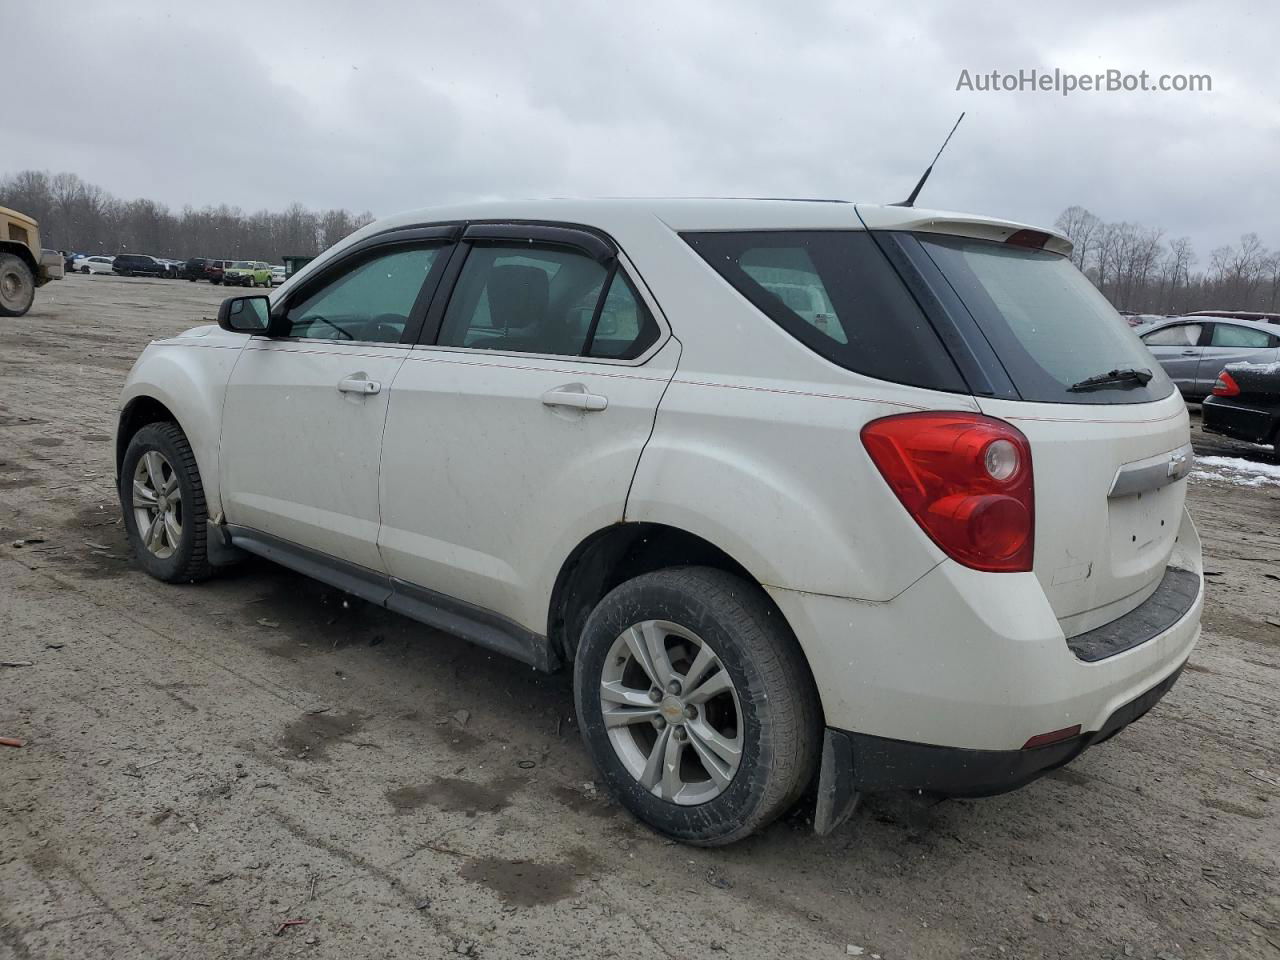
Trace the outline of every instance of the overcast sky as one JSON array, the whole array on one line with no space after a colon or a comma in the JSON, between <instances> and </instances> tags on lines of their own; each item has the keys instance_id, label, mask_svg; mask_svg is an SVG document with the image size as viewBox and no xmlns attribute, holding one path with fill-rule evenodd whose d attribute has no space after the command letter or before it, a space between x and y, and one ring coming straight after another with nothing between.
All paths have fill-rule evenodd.
<instances>
[{"instance_id":1,"label":"overcast sky","mask_svg":"<svg viewBox=\"0 0 1280 960\"><path fill-rule=\"evenodd\" d=\"M919 203L1049 224L1070 203L1087 206L1104 219L1137 221L1193 238L1203 265L1211 248L1255 230L1270 247L1280 247L1280 122L1275 45L1280 32L1280 6L1266 2L991 3L715 2L583 2L141 3L47 4L0 0L0 25L17 50L6 50L5 75L41 78L9 98L0 140L0 174L27 168L72 171L122 197L150 196L174 207L224 202L250 209L302 204L389 213L454 200L481 197L665 195L809 196L892 202L907 194L961 109L969 112ZM1210 93L958 92L960 73L1029 69L1211 74Z\"/></svg>"}]
</instances>

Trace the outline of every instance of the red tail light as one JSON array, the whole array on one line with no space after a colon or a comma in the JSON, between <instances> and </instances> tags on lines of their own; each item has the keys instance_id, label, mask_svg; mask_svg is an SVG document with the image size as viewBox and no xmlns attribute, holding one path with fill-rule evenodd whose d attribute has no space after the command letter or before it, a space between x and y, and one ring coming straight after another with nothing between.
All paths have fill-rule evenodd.
<instances>
[{"instance_id":1,"label":"red tail light","mask_svg":"<svg viewBox=\"0 0 1280 960\"><path fill-rule=\"evenodd\" d=\"M1231 397L1238 396L1241 392L1240 387L1228 371L1224 370L1220 372L1211 392L1214 396L1227 397Z\"/></svg>"},{"instance_id":2,"label":"red tail light","mask_svg":"<svg viewBox=\"0 0 1280 960\"><path fill-rule=\"evenodd\" d=\"M957 561L974 569L991 572L1023 572L1032 570L1034 538L1034 504L1030 445L1023 434L1007 422L976 414L952 412L926 412L891 416L868 423L861 431L862 442L886 481L914 519L940 548Z\"/></svg>"}]
</instances>

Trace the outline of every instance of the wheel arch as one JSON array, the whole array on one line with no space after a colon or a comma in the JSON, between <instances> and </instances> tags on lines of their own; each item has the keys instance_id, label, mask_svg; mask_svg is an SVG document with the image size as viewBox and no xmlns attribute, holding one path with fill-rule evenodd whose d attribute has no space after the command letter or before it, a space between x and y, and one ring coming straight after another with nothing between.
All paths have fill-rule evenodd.
<instances>
[{"instance_id":1,"label":"wheel arch","mask_svg":"<svg viewBox=\"0 0 1280 960\"><path fill-rule=\"evenodd\" d=\"M34 278L38 272L38 263L31 251L26 245L12 241L0 240L0 254L6 253L15 255L25 263L32 272Z\"/></svg>"},{"instance_id":2,"label":"wheel arch","mask_svg":"<svg viewBox=\"0 0 1280 960\"><path fill-rule=\"evenodd\" d=\"M553 650L567 662L572 663L583 625L598 601L622 582L642 574L678 566L701 566L725 570L757 588L785 625L786 619L755 576L741 563L719 546L701 536L680 528L659 523L634 521L617 523L596 531L583 539L562 563L553 588L548 613L548 638Z\"/></svg>"},{"instance_id":3,"label":"wheel arch","mask_svg":"<svg viewBox=\"0 0 1280 960\"><path fill-rule=\"evenodd\" d=\"M131 436L144 424L160 420L173 422L181 429L192 449L200 474L210 518L220 517L223 508L220 491L219 447L223 404L231 371L239 354L239 350L204 347L176 338L154 343L145 350L130 373L120 399L116 436L116 466L118 471ZM199 343L203 336L189 338Z\"/></svg>"},{"instance_id":4,"label":"wheel arch","mask_svg":"<svg viewBox=\"0 0 1280 960\"><path fill-rule=\"evenodd\" d=\"M172 422L182 429L182 425L174 414L164 403L152 396L144 394L133 397L122 408L118 419L115 440L115 459L116 475L118 480L126 451L133 436L146 425L158 422Z\"/></svg>"}]
</instances>

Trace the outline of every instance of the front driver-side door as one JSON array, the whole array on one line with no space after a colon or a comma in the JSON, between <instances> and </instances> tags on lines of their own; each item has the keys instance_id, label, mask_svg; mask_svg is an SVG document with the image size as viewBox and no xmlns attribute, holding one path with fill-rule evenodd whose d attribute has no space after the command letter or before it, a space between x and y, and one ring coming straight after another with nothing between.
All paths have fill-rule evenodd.
<instances>
[{"instance_id":1,"label":"front driver-side door","mask_svg":"<svg viewBox=\"0 0 1280 960\"><path fill-rule=\"evenodd\" d=\"M1142 336L1143 341L1173 382L1184 395L1195 395L1199 363L1203 349L1200 345L1204 324L1197 322L1163 326Z\"/></svg>"},{"instance_id":2,"label":"front driver-side door","mask_svg":"<svg viewBox=\"0 0 1280 960\"><path fill-rule=\"evenodd\" d=\"M406 242L382 242L346 255L272 307L286 315L289 335L273 338L254 336L242 351L228 383L221 436L221 491L227 523L314 550L379 573L384 572L377 548L380 445L393 380L410 347L401 340L415 336L432 289L447 258L448 240L422 237Z\"/></svg>"}]
</instances>

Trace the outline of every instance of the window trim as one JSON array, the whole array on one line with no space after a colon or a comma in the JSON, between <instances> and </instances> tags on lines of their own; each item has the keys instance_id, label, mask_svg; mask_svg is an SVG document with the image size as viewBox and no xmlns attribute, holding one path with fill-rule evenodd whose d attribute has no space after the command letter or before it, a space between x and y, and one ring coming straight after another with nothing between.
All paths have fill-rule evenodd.
<instances>
[{"instance_id":1,"label":"window trim","mask_svg":"<svg viewBox=\"0 0 1280 960\"><path fill-rule=\"evenodd\" d=\"M271 307L272 318L283 318L292 306L303 301L348 271L359 261L369 258L371 253L386 247L412 247L440 240L442 255L433 264L414 302L399 340L394 342L337 339L331 338L280 336L268 339L291 342L351 345L412 346L419 338L429 309L456 254L462 224L452 223L392 229L374 234L345 250Z\"/></svg>"},{"instance_id":2,"label":"window trim","mask_svg":"<svg viewBox=\"0 0 1280 960\"><path fill-rule=\"evenodd\" d=\"M578 225L541 222L496 222L475 224L486 229L491 226L533 228L521 233L513 232L500 237L484 235L469 236L470 224L456 243L436 290L414 349L427 349L450 353L477 354L492 357L599 364L609 366L637 367L646 363L663 348L671 337L671 331L664 313L627 255L607 234ZM610 274L610 283L621 272L658 327L658 336L644 352L632 360L581 355L548 354L445 345L438 342L445 312L451 299L464 264L475 244L471 241L537 240L534 234L545 228L563 226L581 234L586 232L606 238L613 245L615 265ZM597 316L603 303L603 299L597 303ZM607 298L607 284L601 294ZM555 241L544 241L556 246Z\"/></svg>"}]
</instances>

